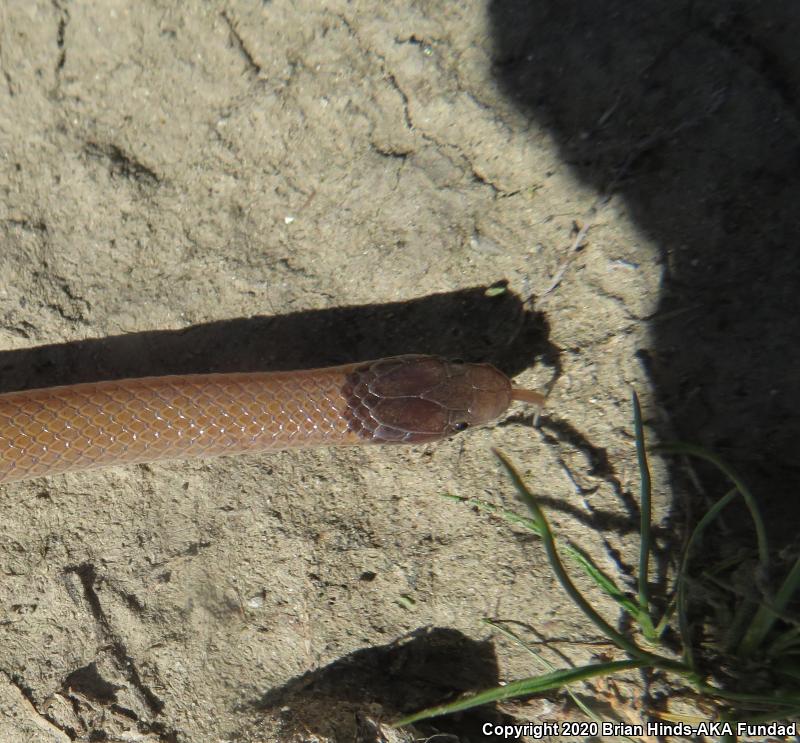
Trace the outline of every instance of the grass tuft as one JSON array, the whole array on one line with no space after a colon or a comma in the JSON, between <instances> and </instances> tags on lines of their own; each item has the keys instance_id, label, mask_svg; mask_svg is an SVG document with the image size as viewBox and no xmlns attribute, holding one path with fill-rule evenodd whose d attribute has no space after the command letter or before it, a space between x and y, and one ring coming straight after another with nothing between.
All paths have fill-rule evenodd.
<instances>
[{"instance_id":1,"label":"grass tuft","mask_svg":"<svg viewBox=\"0 0 800 743\"><path fill-rule=\"evenodd\" d=\"M510 459L499 450L493 450L529 514L523 515L477 499L445 496L456 502L499 515L508 522L526 528L539 537L551 568L561 587L588 620L618 649L621 659L599 661L576 668L554 669L529 648L546 672L466 696L452 702L424 709L394 722L396 727L490 703L563 689L585 680L640 668L669 680L677 694L714 711L720 721L786 722L800 718L800 620L789 611L800 596L800 556L796 559L773 592L765 589L772 556L757 501L739 475L717 455L693 444L679 443L655 447L662 453L702 459L714 465L733 486L709 508L693 529L677 562L678 568L669 593L654 603L650 590L652 485L639 402L635 392L631 400L640 480L640 542L636 597L625 592L583 550L556 538L539 503ZM751 562L739 557L721 561L698 560L704 536L715 524L722 512L739 497L744 501L752 523L756 549ZM630 632L617 631L575 585L560 555L567 557L569 567L586 575L597 590L610 597L632 621ZM521 643L517 636L490 619L486 623ZM664 640L667 633L680 642L679 653ZM593 712L574 696L575 703L591 718ZM671 720L671 714L652 711L652 716ZM655 605L667 607L659 617Z\"/></svg>"}]
</instances>

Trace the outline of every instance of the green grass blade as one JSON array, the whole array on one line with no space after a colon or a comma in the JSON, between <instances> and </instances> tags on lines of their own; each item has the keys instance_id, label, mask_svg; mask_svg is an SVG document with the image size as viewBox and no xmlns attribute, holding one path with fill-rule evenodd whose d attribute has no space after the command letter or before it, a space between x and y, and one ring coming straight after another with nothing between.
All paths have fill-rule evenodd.
<instances>
[{"instance_id":1,"label":"green grass blade","mask_svg":"<svg viewBox=\"0 0 800 743\"><path fill-rule=\"evenodd\" d=\"M546 670L551 671L555 670L549 662L545 660L542 656L531 648L522 638L499 622L485 617L482 621L496 631L497 631L518 644L536 659Z\"/></svg>"},{"instance_id":2,"label":"green grass blade","mask_svg":"<svg viewBox=\"0 0 800 743\"><path fill-rule=\"evenodd\" d=\"M679 631L682 640L684 659L688 666L694 667L694 662L691 632L688 619L687 590L687 577L690 558L693 549L707 527L718 515L735 497L738 493L737 489L733 488L710 508L697 524L691 534L682 557L681 565L677 577L677 607Z\"/></svg>"},{"instance_id":3,"label":"green grass blade","mask_svg":"<svg viewBox=\"0 0 800 743\"><path fill-rule=\"evenodd\" d=\"M788 693L760 694L740 692L733 692L702 682L697 684L698 690L707 695L721 699L736 702L743 705L766 707L770 709L777 707L792 708L800 710L800 693ZM788 713L786 709L776 710L776 715L780 714L784 716Z\"/></svg>"},{"instance_id":4,"label":"green grass blade","mask_svg":"<svg viewBox=\"0 0 800 743\"><path fill-rule=\"evenodd\" d=\"M654 628L653 632L656 639L661 638L669 625L676 610L677 603L674 595L669 600L663 615L656 626Z\"/></svg>"},{"instance_id":5,"label":"green grass blade","mask_svg":"<svg viewBox=\"0 0 800 743\"><path fill-rule=\"evenodd\" d=\"M428 708L402 718L392 723L394 727L406 726L421 720L468 709L485 704L528 695L537 694L557 689L569 684L599 676L604 676L623 671L641 667L646 664L633 660L591 664L586 666L558 671L516 681L467 696L449 703Z\"/></svg>"},{"instance_id":6,"label":"green grass blade","mask_svg":"<svg viewBox=\"0 0 800 743\"><path fill-rule=\"evenodd\" d=\"M644 628L648 628L653 631L652 624L648 613L641 611L637 602L628 597L625 593L621 591L611 578L607 575L592 561L590 557L573 545L568 544L563 547L570 556L583 570L590 579L605 593L611 598L639 624Z\"/></svg>"},{"instance_id":7,"label":"green grass blade","mask_svg":"<svg viewBox=\"0 0 800 743\"><path fill-rule=\"evenodd\" d=\"M794 710L794 711L782 709L779 713L774 710L758 715L750 715L740 714L735 718L738 723L740 721L752 724L775 722L795 721L800 710Z\"/></svg>"},{"instance_id":8,"label":"green grass blade","mask_svg":"<svg viewBox=\"0 0 800 743\"><path fill-rule=\"evenodd\" d=\"M760 646L767 635L772 628L776 620L796 593L800 584L800 558L797 559L772 602L762 602L745 635L740 647L740 652L746 656L750 655L756 648Z\"/></svg>"},{"instance_id":9,"label":"green grass blade","mask_svg":"<svg viewBox=\"0 0 800 743\"><path fill-rule=\"evenodd\" d=\"M557 552L553 536L543 512L533 496L511 462L499 450L493 449L496 455L508 474L523 501L533 515L534 519L541 529L541 537L552 568L563 588L573 601L602 633L608 637L614 644L635 656L642 651L626 638L609 625L590 605L574 585L564 569Z\"/></svg>"},{"instance_id":10,"label":"green grass blade","mask_svg":"<svg viewBox=\"0 0 800 743\"><path fill-rule=\"evenodd\" d=\"M521 638L513 632L499 623L489 619L482 620L490 626L521 646L529 653L548 671L554 672L556 668L540 654L535 651ZM599 724L601 724L604 719L593 710L578 696L568 686L564 689L578 709L579 709L590 719ZM622 740L629 741L629 743L638 743L635 739L629 736L621 736Z\"/></svg>"},{"instance_id":11,"label":"green grass blade","mask_svg":"<svg viewBox=\"0 0 800 743\"><path fill-rule=\"evenodd\" d=\"M548 672L555 672L556 668L539 653L534 650L521 638L515 633L510 630L499 623L489 619L482 620L492 628L518 644L523 648ZM587 717L599 723L603 720L575 694L568 687L565 690L573 702Z\"/></svg>"},{"instance_id":12,"label":"green grass blade","mask_svg":"<svg viewBox=\"0 0 800 743\"><path fill-rule=\"evenodd\" d=\"M637 457L640 476L640 541L638 583L638 598L639 606L642 612L649 615L649 571L651 532L651 516L652 510L651 497L652 491L651 480L647 458L640 406L638 396L634 390L632 394L632 400ZM650 626L649 641L655 639L652 635L652 620Z\"/></svg>"},{"instance_id":13,"label":"green grass blade","mask_svg":"<svg viewBox=\"0 0 800 743\"><path fill-rule=\"evenodd\" d=\"M656 447L659 450L701 458L711 463L729 478L743 498L749 510L755 528L760 568L763 575L767 575L769 566L769 550L765 527L754 496L738 474L717 455L698 446L682 443L675 443ZM753 652L774 622L774 618L769 609L765 609L763 604L753 615L756 604L751 601L746 601L738 607L737 618L744 620L750 619L745 631L740 632L740 626L737 621L731 626L736 632L730 635L729 647L739 645L739 654L745 657Z\"/></svg>"},{"instance_id":14,"label":"green grass blade","mask_svg":"<svg viewBox=\"0 0 800 743\"><path fill-rule=\"evenodd\" d=\"M774 668L776 672L790 679L794 685L797 685L800 680L800 664L790 662L790 660L785 659L782 661L775 665Z\"/></svg>"},{"instance_id":15,"label":"green grass blade","mask_svg":"<svg viewBox=\"0 0 800 743\"><path fill-rule=\"evenodd\" d=\"M739 603L735 605L735 610L725 633L725 638L722 644L726 653L731 654L735 654L736 650L741 644L754 617L758 607L758 603L754 600L750 598L745 598Z\"/></svg>"},{"instance_id":16,"label":"green grass blade","mask_svg":"<svg viewBox=\"0 0 800 743\"><path fill-rule=\"evenodd\" d=\"M742 496L750 512L756 533L759 560L762 570L766 572L769 562L769 552L765 526L754 496L738 474L717 455L699 446L677 442L679 443L663 444L653 447L653 450L696 457L708 461L716 467L731 481Z\"/></svg>"},{"instance_id":17,"label":"green grass blade","mask_svg":"<svg viewBox=\"0 0 800 743\"><path fill-rule=\"evenodd\" d=\"M656 667L671 670L677 673L686 674L691 670L682 663L649 653L638 647L634 642L617 631L599 615L574 585L565 570L558 554L552 532L542 510L511 462L498 449L492 449L507 472L524 503L528 506L535 520L542 530L541 537L551 567L564 590L583 613L609 640L629 654L633 658Z\"/></svg>"},{"instance_id":18,"label":"green grass blade","mask_svg":"<svg viewBox=\"0 0 800 743\"><path fill-rule=\"evenodd\" d=\"M563 545L563 549L590 578L608 595L640 624L649 623L649 615L642 615L636 602L632 600L592 561L590 557L573 545L568 543ZM483 500L448 494L442 494L447 499L468 505L499 515L508 521L525 527L541 537L542 531L541 525L529 517L524 517L512 511L504 509Z\"/></svg>"},{"instance_id":19,"label":"green grass blade","mask_svg":"<svg viewBox=\"0 0 800 743\"><path fill-rule=\"evenodd\" d=\"M792 627L779 635L773 642L769 650L769 655L776 657L791 652L793 648L800 647L800 627Z\"/></svg>"},{"instance_id":20,"label":"green grass blade","mask_svg":"<svg viewBox=\"0 0 800 743\"><path fill-rule=\"evenodd\" d=\"M522 526L541 536L541 527L532 518L521 516L513 511L501 508L491 503L476 498L472 498L444 493L442 496L450 500L460 503L473 506L481 510L497 514L509 522Z\"/></svg>"}]
</instances>

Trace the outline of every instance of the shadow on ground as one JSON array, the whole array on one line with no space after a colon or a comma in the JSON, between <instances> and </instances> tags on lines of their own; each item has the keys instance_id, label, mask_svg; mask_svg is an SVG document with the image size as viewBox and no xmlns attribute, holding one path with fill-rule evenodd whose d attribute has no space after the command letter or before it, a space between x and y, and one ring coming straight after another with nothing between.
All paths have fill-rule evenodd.
<instances>
[{"instance_id":1,"label":"shadow on ground","mask_svg":"<svg viewBox=\"0 0 800 743\"><path fill-rule=\"evenodd\" d=\"M548 343L549 328L542 315L501 283L492 287L479 287L395 303L301 312L282 316L237 318L171 331L153 331L10 351L0 352L0 392L93 381L155 375L236 371L261 371L311 368L408 353L431 353L467 361L489 361L512 377L540 360L558 370L558 351ZM336 740L361 740L371 717L384 720L450 699L465 691L498 685L497 664L492 643L472 641L454 630L437 629L418 632L389 646L363 649L268 693L251 708L256 728L265 714L271 713L283 722L284 729L307 737L308 731ZM514 723L511 719L490 708L452 716L418 727L422 734L448 733L460 740L481 740L480 728L485 722ZM115 705L115 689L91 664L70 674L64 682L72 692L82 694L96 705Z\"/></svg>"},{"instance_id":2,"label":"shadow on ground","mask_svg":"<svg viewBox=\"0 0 800 743\"><path fill-rule=\"evenodd\" d=\"M701 0L665 4L656 0L589 0L575 4L548 0L492 0L489 17L494 38L494 70L500 86L524 113L541 121L557 139L565 162L599 193L623 198L632 219L660 248L664 279L658 310L651 324L651 344L639 352L651 375L660 404L670 419L662 425L662 437L696 442L714 450L740 470L757 495L766 514L771 535L781 541L794 538L800 505L797 493L800 471L800 262L798 219L800 178L800 8L794 1L752 2ZM711 473L699 470L710 497L719 498L724 491Z\"/></svg>"},{"instance_id":3,"label":"shadow on ground","mask_svg":"<svg viewBox=\"0 0 800 743\"><path fill-rule=\"evenodd\" d=\"M386 721L431 705L450 701L463 692L496 686L499 680L493 643L472 640L456 630L441 628L419 629L389 645L358 650L316 671L307 673L268 693L250 705L251 711L280 718L287 739L293 734L313 735L334 740L356 740L360 717L366 714ZM481 730L484 724L513 725L515 720L499 711L494 705L485 705L477 709L438 718L415 726L418 737L441 736L442 740L476 741L486 739Z\"/></svg>"},{"instance_id":4,"label":"shadow on ground","mask_svg":"<svg viewBox=\"0 0 800 743\"><path fill-rule=\"evenodd\" d=\"M512 376L533 365L539 359L558 369L558 351L548 342L549 329L543 316L512 291L502 291L505 281L491 287L478 287L389 304L357 306L299 312L287 315L234 318L177 330L145 332L0 352L0 392L111 379L172 374L292 370L334 365L410 353L426 353L472 361L488 361Z\"/></svg>"}]
</instances>

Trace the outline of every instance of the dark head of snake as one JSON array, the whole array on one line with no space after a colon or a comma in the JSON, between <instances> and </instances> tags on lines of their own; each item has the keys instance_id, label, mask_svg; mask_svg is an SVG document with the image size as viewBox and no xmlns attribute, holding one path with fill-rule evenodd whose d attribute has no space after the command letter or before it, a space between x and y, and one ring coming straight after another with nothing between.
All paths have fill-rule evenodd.
<instances>
[{"instance_id":1,"label":"dark head of snake","mask_svg":"<svg viewBox=\"0 0 800 743\"><path fill-rule=\"evenodd\" d=\"M423 443L441 439L468 428L482 425L499 417L514 399L532 400L525 395L528 391L514 389L507 376L489 364L463 363L432 356L406 355L364 363L349 374L343 392L348 402L347 419L351 429L366 439L376 443Z\"/></svg>"}]
</instances>

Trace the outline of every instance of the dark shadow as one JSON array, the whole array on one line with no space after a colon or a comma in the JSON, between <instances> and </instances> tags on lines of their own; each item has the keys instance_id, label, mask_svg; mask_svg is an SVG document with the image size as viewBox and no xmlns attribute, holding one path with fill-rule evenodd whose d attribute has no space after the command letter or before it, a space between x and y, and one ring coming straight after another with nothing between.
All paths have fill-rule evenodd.
<instances>
[{"instance_id":1,"label":"dark shadow","mask_svg":"<svg viewBox=\"0 0 800 743\"><path fill-rule=\"evenodd\" d=\"M511 291L487 297L487 287L479 287L400 302L299 312L281 316L260 316L219 321L178 330L145 332L0 352L0 392L82 382L168 374L244 371L289 370L325 366L409 353L429 353L471 361L488 361L512 376L533 365L538 358L558 369L558 351L549 344L547 321Z\"/></svg>"},{"instance_id":2,"label":"dark shadow","mask_svg":"<svg viewBox=\"0 0 800 743\"><path fill-rule=\"evenodd\" d=\"M661 434L703 444L734 464L758 495L775 541L794 537L800 506L800 415L800 218L800 6L793 0L754 3L735 0L702 0L665 3L654 0L492 0L489 13L494 42L494 72L501 87L526 115L540 120L556 138L564 163L601 195L611 193L624 200L629 215L659 248L664 280L649 347L641 349L663 410L671 416ZM699 469L709 495L718 499L726 489L710 471ZM753 530L746 517L741 519L748 541Z\"/></svg>"},{"instance_id":3,"label":"dark shadow","mask_svg":"<svg viewBox=\"0 0 800 743\"><path fill-rule=\"evenodd\" d=\"M288 739L294 734L314 734L322 738L344 741L356 739L359 718L366 714L387 722L420 709L452 700L465 692L497 686L498 670L493 643L472 640L456 630L442 628L419 629L389 645L358 650L316 671L307 673L264 695L248 706L256 714L270 713L282 719L284 736ZM491 704L479 708L437 718L415 725L416 739L441 735L443 740L481 741L490 739L481 733L484 723L513 725L516 721Z\"/></svg>"},{"instance_id":4,"label":"dark shadow","mask_svg":"<svg viewBox=\"0 0 800 743\"><path fill-rule=\"evenodd\" d=\"M111 683L102 677L98 670L95 661L68 674L62 683L62 691L68 695L72 690L81 694L89 699L98 703L107 705L117 702L117 692L122 688Z\"/></svg>"}]
</instances>

